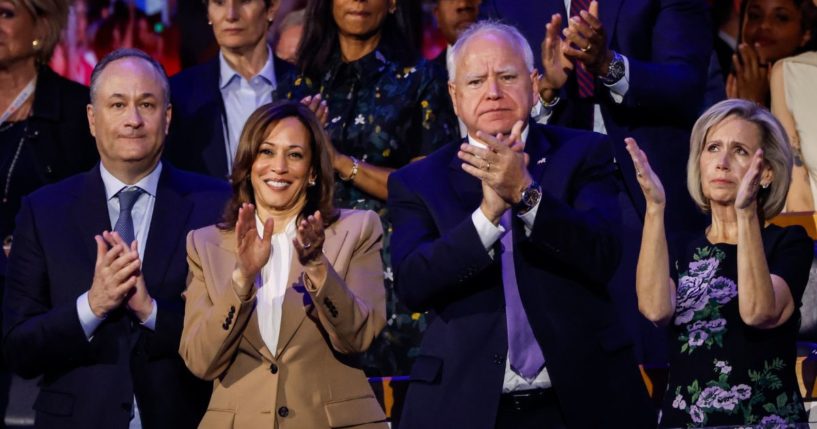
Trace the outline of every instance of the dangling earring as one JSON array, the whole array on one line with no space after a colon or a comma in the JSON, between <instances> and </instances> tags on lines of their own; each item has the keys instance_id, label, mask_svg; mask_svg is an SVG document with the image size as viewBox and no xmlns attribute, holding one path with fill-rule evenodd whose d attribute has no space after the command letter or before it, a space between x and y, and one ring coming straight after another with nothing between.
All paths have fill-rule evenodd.
<instances>
[{"instance_id":1,"label":"dangling earring","mask_svg":"<svg viewBox=\"0 0 817 429\"><path fill-rule=\"evenodd\" d=\"M315 186L316 184L316 180L314 178L310 178L308 182L308 185L311 186Z\"/></svg>"},{"instance_id":2,"label":"dangling earring","mask_svg":"<svg viewBox=\"0 0 817 429\"><path fill-rule=\"evenodd\" d=\"M208 20L207 24L209 25L207 26L212 26L212 21L210 20Z\"/></svg>"},{"instance_id":3,"label":"dangling earring","mask_svg":"<svg viewBox=\"0 0 817 429\"><path fill-rule=\"evenodd\" d=\"M391 4L389 9L389 13L392 14L394 14L396 10L396 0L394 0Z\"/></svg>"},{"instance_id":4,"label":"dangling earring","mask_svg":"<svg viewBox=\"0 0 817 429\"><path fill-rule=\"evenodd\" d=\"M764 189L768 189L770 185L770 183L765 183L767 184L761 184L761 188Z\"/></svg>"},{"instance_id":5,"label":"dangling earring","mask_svg":"<svg viewBox=\"0 0 817 429\"><path fill-rule=\"evenodd\" d=\"M40 40L38 39L34 39L32 42L32 46L35 50L38 49L39 49L40 44Z\"/></svg>"}]
</instances>

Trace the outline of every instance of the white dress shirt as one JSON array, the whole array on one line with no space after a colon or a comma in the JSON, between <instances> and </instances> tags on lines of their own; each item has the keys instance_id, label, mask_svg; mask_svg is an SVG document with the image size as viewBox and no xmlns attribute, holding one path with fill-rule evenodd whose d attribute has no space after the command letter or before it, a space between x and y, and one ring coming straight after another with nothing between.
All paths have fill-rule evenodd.
<instances>
[{"instance_id":1,"label":"white dress shirt","mask_svg":"<svg viewBox=\"0 0 817 429\"><path fill-rule=\"evenodd\" d=\"M276 353L281 326L283 302L286 290L294 249L292 242L296 235L296 218L294 217L287 224L284 231L271 236L271 250L268 262L262 268L256 283L258 287L256 298L257 302L256 307L260 332L263 340L274 357ZM256 215L256 225L259 236L263 238L264 230L264 225Z\"/></svg>"},{"instance_id":2,"label":"white dress shirt","mask_svg":"<svg viewBox=\"0 0 817 429\"><path fill-rule=\"evenodd\" d=\"M228 174L232 172L232 165L237 149L240 135L249 116L259 107L272 101L272 96L277 86L274 68L273 54L268 45L267 50L267 60L260 72L248 80L243 77L228 64L222 52L219 53L220 80L219 84L226 114L227 123L223 124Z\"/></svg>"},{"instance_id":3,"label":"white dress shirt","mask_svg":"<svg viewBox=\"0 0 817 429\"><path fill-rule=\"evenodd\" d=\"M510 368L510 358L506 357L505 372L502 389L503 393L542 388L548 388L552 385L546 365L532 381L528 381ZM507 233L512 233L499 225L494 225L478 207L472 214L472 220L483 245L490 255L494 257L493 245ZM523 222L526 235L530 235L539 207L539 202L534 207L523 215L519 216ZM468 139L469 143L484 149L485 145L475 139L469 134ZM523 143L526 142L529 132L529 126L522 131L521 139Z\"/></svg>"}]
</instances>

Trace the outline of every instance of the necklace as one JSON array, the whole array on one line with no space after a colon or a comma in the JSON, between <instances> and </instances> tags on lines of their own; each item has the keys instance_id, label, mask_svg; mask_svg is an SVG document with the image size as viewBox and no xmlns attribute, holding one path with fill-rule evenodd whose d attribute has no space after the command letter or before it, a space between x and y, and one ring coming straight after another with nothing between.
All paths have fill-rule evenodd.
<instances>
[{"instance_id":1,"label":"necklace","mask_svg":"<svg viewBox=\"0 0 817 429\"><path fill-rule=\"evenodd\" d=\"M13 127L16 123L14 122L7 122L1 125L0 126L0 133L3 132L4 132Z\"/></svg>"},{"instance_id":2,"label":"necklace","mask_svg":"<svg viewBox=\"0 0 817 429\"><path fill-rule=\"evenodd\" d=\"M3 201L2 199L3 204L8 202L8 198L11 180L16 164L18 160L24 143L27 135L28 123L26 124L21 137L18 143L16 150L9 167L4 188Z\"/></svg>"}]
</instances>

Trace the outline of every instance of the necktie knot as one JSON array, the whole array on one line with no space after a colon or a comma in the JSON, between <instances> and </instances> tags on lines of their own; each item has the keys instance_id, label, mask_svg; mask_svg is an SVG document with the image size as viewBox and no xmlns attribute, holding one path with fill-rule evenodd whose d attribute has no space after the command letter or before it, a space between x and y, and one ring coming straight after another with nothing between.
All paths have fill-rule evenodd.
<instances>
[{"instance_id":1,"label":"necktie knot","mask_svg":"<svg viewBox=\"0 0 817 429\"><path fill-rule=\"evenodd\" d=\"M135 186L131 187L127 187L121 190L117 195L120 205L120 211L131 211L135 203L143 192L141 188Z\"/></svg>"}]
</instances>

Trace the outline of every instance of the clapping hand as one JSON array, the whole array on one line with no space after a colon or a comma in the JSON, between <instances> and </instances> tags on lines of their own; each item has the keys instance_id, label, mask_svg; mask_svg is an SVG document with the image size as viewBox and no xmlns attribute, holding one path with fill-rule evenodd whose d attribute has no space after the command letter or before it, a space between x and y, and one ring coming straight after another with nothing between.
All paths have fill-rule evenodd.
<instances>
[{"instance_id":1,"label":"clapping hand","mask_svg":"<svg viewBox=\"0 0 817 429\"><path fill-rule=\"evenodd\" d=\"M518 121L513 127L510 135L506 137L501 134L494 136L477 130L476 137L485 144L487 148L482 148L466 143L461 146L457 156L463 161L462 169L483 182L483 201L481 207L488 218L495 224L509 206L518 202L521 198L522 190L533 182L527 170L529 157L523 150L523 145L521 139L521 132L524 125L522 121Z\"/></svg>"},{"instance_id":2,"label":"clapping hand","mask_svg":"<svg viewBox=\"0 0 817 429\"><path fill-rule=\"evenodd\" d=\"M236 250L238 270L243 280L241 287L250 287L261 268L268 262L271 251L271 238L273 233L274 221L270 216L264 223L263 237L259 236L256 226L255 211L254 205L249 203L243 203L239 210L235 229L236 235ZM250 292L245 289L242 293L246 296Z\"/></svg>"},{"instance_id":3,"label":"clapping hand","mask_svg":"<svg viewBox=\"0 0 817 429\"><path fill-rule=\"evenodd\" d=\"M306 106L316 115L320 122L323 127L325 127L328 121L328 107L326 101L322 99L320 93L313 96L307 96L301 99L300 103Z\"/></svg>"},{"instance_id":4,"label":"clapping hand","mask_svg":"<svg viewBox=\"0 0 817 429\"><path fill-rule=\"evenodd\" d=\"M143 322L149 317L153 309L153 300L147 289L141 269L141 258L138 252L139 241L135 240L128 246L118 233L105 231L101 236L109 246L113 247L118 245L124 248L129 248L129 252L133 253L140 262L140 266L132 275L136 280L126 296L126 305L129 310L136 315L139 320Z\"/></svg>"},{"instance_id":5,"label":"clapping hand","mask_svg":"<svg viewBox=\"0 0 817 429\"><path fill-rule=\"evenodd\" d=\"M549 102L554 97L556 92L564 85L568 77L568 71L573 70L573 64L563 53L563 47L566 43L560 37L559 32L562 22L562 18L560 14L555 14L551 17L551 21L546 26L546 35L541 44L541 55L544 74L533 79L536 86L537 91L544 100Z\"/></svg>"},{"instance_id":6,"label":"clapping hand","mask_svg":"<svg viewBox=\"0 0 817 429\"><path fill-rule=\"evenodd\" d=\"M578 15L571 17L568 23L568 27L562 30L567 42L563 48L563 52L566 57L581 62L586 69L595 76L602 76L606 75L612 56L608 49L605 31L602 23L599 18L598 2L594 0L590 4L588 10L581 11Z\"/></svg>"},{"instance_id":7,"label":"clapping hand","mask_svg":"<svg viewBox=\"0 0 817 429\"><path fill-rule=\"evenodd\" d=\"M737 195L735 201L735 209L738 211L749 211L753 214L756 210L757 196L759 190L764 161L762 149L758 149L753 156L749 168L744 175L739 185Z\"/></svg>"},{"instance_id":8,"label":"clapping hand","mask_svg":"<svg viewBox=\"0 0 817 429\"><path fill-rule=\"evenodd\" d=\"M102 235L98 235L94 237L97 247L97 254L92 284L88 294L88 301L92 311L97 317L106 317L108 313L121 305L125 300L129 298L140 274L141 261L136 250L126 245L122 239L114 240L110 237L119 237L118 234L105 231Z\"/></svg>"},{"instance_id":9,"label":"clapping hand","mask_svg":"<svg viewBox=\"0 0 817 429\"><path fill-rule=\"evenodd\" d=\"M322 253L325 236L323 221L320 211L316 211L315 213L300 221L297 227L297 237L293 241L294 246L300 263L305 266L318 264L322 262Z\"/></svg>"},{"instance_id":10,"label":"clapping hand","mask_svg":"<svg viewBox=\"0 0 817 429\"><path fill-rule=\"evenodd\" d=\"M663 210L665 206L666 200L665 192L662 183L651 167L645 153L641 150L634 138L625 138L626 148L632 159L635 168L637 179L646 200L648 212L650 208L659 208Z\"/></svg>"},{"instance_id":11,"label":"clapping hand","mask_svg":"<svg viewBox=\"0 0 817 429\"><path fill-rule=\"evenodd\" d=\"M769 82L770 66L755 47L743 43L738 46L737 52L732 57L734 72L728 76L726 86L727 96L730 98L736 98L748 100L766 105L769 96L770 86Z\"/></svg>"}]
</instances>

